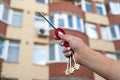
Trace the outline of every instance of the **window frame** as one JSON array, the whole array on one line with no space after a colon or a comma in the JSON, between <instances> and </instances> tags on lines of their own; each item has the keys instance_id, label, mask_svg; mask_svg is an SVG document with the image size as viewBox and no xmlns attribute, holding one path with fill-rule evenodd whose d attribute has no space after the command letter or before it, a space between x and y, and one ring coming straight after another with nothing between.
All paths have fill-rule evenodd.
<instances>
[{"instance_id":1,"label":"window frame","mask_svg":"<svg viewBox=\"0 0 120 80\"><path fill-rule=\"evenodd\" d=\"M23 12L22 11L10 9L9 19L8 23L10 23L8 24L14 27L18 27L18 28L22 27L23 23ZM14 14L16 14L22 16L21 25L13 25L12 23Z\"/></svg>"},{"instance_id":2,"label":"window frame","mask_svg":"<svg viewBox=\"0 0 120 80\"><path fill-rule=\"evenodd\" d=\"M33 51L32 64L37 65L46 65L48 61L48 56L47 58L49 51L48 53L49 49L48 51L48 45L42 44L34 44ZM40 50L39 53L40 54L44 54L44 60L45 58L44 62L41 63L41 58L39 58L40 63L37 62L39 61L34 61L35 55L37 54L38 56L38 53L35 54L34 51L36 47L39 51ZM43 53L40 52L41 51L40 47L41 48L45 48L43 49L42 50L43 51L45 52ZM46 51L46 49L47 49L47 50ZM40 56L41 55L39 55L39 56ZM43 58L43 57L42 56L42 58Z\"/></svg>"},{"instance_id":3,"label":"window frame","mask_svg":"<svg viewBox=\"0 0 120 80\"><path fill-rule=\"evenodd\" d=\"M92 3L91 3L87 1L85 1L85 12L93 13L93 10ZM87 4L90 4L92 9L92 11L88 11L87 8Z\"/></svg>"},{"instance_id":4,"label":"window frame","mask_svg":"<svg viewBox=\"0 0 120 80\"><path fill-rule=\"evenodd\" d=\"M45 4L49 3L49 0L44 0L44 2L39 2L41 1L36 0L37 3Z\"/></svg>"},{"instance_id":5,"label":"window frame","mask_svg":"<svg viewBox=\"0 0 120 80\"><path fill-rule=\"evenodd\" d=\"M99 7L103 8L102 9L102 14L98 13L98 9L97 8L97 13L101 15L106 16L107 15L105 5L104 4L96 3L96 8Z\"/></svg>"},{"instance_id":6,"label":"window frame","mask_svg":"<svg viewBox=\"0 0 120 80\"><path fill-rule=\"evenodd\" d=\"M85 23L86 33L87 34L89 38L94 39L98 39L98 36L97 29L96 29L96 33L94 38L92 34L92 37L88 35L90 35L90 34L88 29L90 28L90 27L96 28L96 26L95 24L89 23ZM95 27L93 27L93 26L94 26ZM89 28L88 28L88 27L89 27Z\"/></svg>"},{"instance_id":7,"label":"window frame","mask_svg":"<svg viewBox=\"0 0 120 80\"><path fill-rule=\"evenodd\" d=\"M61 48L58 46L61 46L57 43L52 43L53 46L54 44L54 54L55 52L54 56L55 54L55 59L54 60L50 60L50 57L49 59L49 63L60 62L67 62L67 60L65 57L66 60L61 60L64 59L60 57L62 57L60 52L63 52L58 50ZM49 58L50 56L51 52L50 54L49 52ZM64 56L64 55L63 54L63 56Z\"/></svg>"},{"instance_id":8,"label":"window frame","mask_svg":"<svg viewBox=\"0 0 120 80\"><path fill-rule=\"evenodd\" d=\"M3 49L3 56L2 54L3 59L7 62L16 63L20 62L20 42L16 41L9 40L5 40L4 43L4 48L3 46L4 51ZM7 60L9 52L8 53L10 42L10 41L15 42L17 42L18 43L19 51L17 54L18 54L18 60L16 61L9 61ZM13 45L14 45L14 44L13 43Z\"/></svg>"}]
</instances>

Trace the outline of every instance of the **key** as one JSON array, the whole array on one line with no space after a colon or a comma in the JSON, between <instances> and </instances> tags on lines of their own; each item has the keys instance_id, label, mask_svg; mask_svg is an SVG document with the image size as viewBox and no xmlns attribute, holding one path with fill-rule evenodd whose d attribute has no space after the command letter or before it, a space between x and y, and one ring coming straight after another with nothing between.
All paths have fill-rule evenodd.
<instances>
[{"instance_id":1,"label":"key","mask_svg":"<svg viewBox=\"0 0 120 80\"><path fill-rule=\"evenodd\" d=\"M74 54L72 56L74 64L75 71L76 69L77 71L80 67L80 65L76 63L75 59Z\"/></svg>"}]
</instances>

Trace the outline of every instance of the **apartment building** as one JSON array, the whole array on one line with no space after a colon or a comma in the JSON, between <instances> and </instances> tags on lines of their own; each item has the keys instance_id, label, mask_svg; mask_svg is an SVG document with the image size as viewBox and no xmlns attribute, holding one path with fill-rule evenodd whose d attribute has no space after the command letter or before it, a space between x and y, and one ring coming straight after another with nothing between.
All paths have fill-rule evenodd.
<instances>
[{"instance_id":1,"label":"apartment building","mask_svg":"<svg viewBox=\"0 0 120 80\"><path fill-rule=\"evenodd\" d=\"M120 60L120 20L119 22L120 16L120 1L118 0L0 0L0 69L1 73L0 77L5 80L69 80L73 79L78 80L105 80L105 79L101 77L86 67L81 65L80 69L73 74L68 77L65 76L64 72L67 66L66 65L67 60L62 53L62 49L64 48L59 45L60 40L55 40L54 37L54 31L52 27L40 16L36 13L40 12L57 28L59 27L65 29L66 33L69 34L79 37L87 44L90 48L95 50L106 56L107 56L116 60Z\"/></svg>"}]
</instances>

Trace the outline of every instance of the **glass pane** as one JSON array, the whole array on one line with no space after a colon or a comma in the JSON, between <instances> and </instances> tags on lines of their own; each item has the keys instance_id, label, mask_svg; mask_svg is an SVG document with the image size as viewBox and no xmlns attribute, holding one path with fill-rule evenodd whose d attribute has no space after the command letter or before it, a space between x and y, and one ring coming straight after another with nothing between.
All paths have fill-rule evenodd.
<instances>
[{"instance_id":1,"label":"glass pane","mask_svg":"<svg viewBox=\"0 0 120 80\"><path fill-rule=\"evenodd\" d=\"M120 35L120 25L118 25L119 33L119 37Z\"/></svg>"},{"instance_id":2,"label":"glass pane","mask_svg":"<svg viewBox=\"0 0 120 80\"><path fill-rule=\"evenodd\" d=\"M40 30L38 29L45 28L45 22L43 18L36 16L35 19L35 29Z\"/></svg>"},{"instance_id":3,"label":"glass pane","mask_svg":"<svg viewBox=\"0 0 120 80\"><path fill-rule=\"evenodd\" d=\"M93 24L86 24L86 30L88 37L96 39L98 38L97 29L96 31L96 26Z\"/></svg>"},{"instance_id":4,"label":"glass pane","mask_svg":"<svg viewBox=\"0 0 120 80\"><path fill-rule=\"evenodd\" d=\"M71 27L73 27L73 23L72 16L69 15L68 17L68 21L69 27L73 28Z\"/></svg>"},{"instance_id":5,"label":"glass pane","mask_svg":"<svg viewBox=\"0 0 120 80\"><path fill-rule=\"evenodd\" d=\"M16 12L16 10L13 14L12 19L12 25L15 26L20 26L18 27L22 26L22 19L23 17L21 12Z\"/></svg>"},{"instance_id":6,"label":"glass pane","mask_svg":"<svg viewBox=\"0 0 120 80\"><path fill-rule=\"evenodd\" d=\"M117 53L116 56L117 56L117 60L120 60L120 53Z\"/></svg>"},{"instance_id":7,"label":"glass pane","mask_svg":"<svg viewBox=\"0 0 120 80\"><path fill-rule=\"evenodd\" d=\"M18 62L19 56L19 47L17 47L9 46L8 52L7 61L14 62Z\"/></svg>"},{"instance_id":8,"label":"glass pane","mask_svg":"<svg viewBox=\"0 0 120 80\"><path fill-rule=\"evenodd\" d=\"M97 5L97 10L98 14L103 15L103 11L102 7L98 6Z\"/></svg>"},{"instance_id":9,"label":"glass pane","mask_svg":"<svg viewBox=\"0 0 120 80\"><path fill-rule=\"evenodd\" d=\"M78 16L77 19L77 29L78 31L82 31L81 26L81 20Z\"/></svg>"},{"instance_id":10,"label":"glass pane","mask_svg":"<svg viewBox=\"0 0 120 80\"><path fill-rule=\"evenodd\" d=\"M3 20L7 21L8 19L8 14L9 10L8 7L4 6L3 16Z\"/></svg>"},{"instance_id":11,"label":"glass pane","mask_svg":"<svg viewBox=\"0 0 120 80\"><path fill-rule=\"evenodd\" d=\"M33 63L36 64L45 65L46 63L46 58L45 54L46 54L44 45L35 45L33 55Z\"/></svg>"},{"instance_id":12,"label":"glass pane","mask_svg":"<svg viewBox=\"0 0 120 80\"><path fill-rule=\"evenodd\" d=\"M64 26L64 19L58 19L58 27L59 27L63 28Z\"/></svg>"},{"instance_id":13,"label":"glass pane","mask_svg":"<svg viewBox=\"0 0 120 80\"><path fill-rule=\"evenodd\" d=\"M86 4L86 8L87 12L93 12L92 6L91 3L87 2Z\"/></svg>"},{"instance_id":14,"label":"glass pane","mask_svg":"<svg viewBox=\"0 0 120 80\"><path fill-rule=\"evenodd\" d=\"M14 42L12 41L11 43L11 40L8 48L8 52L7 61L12 62L18 62L19 56L19 43L18 42Z\"/></svg>"},{"instance_id":15,"label":"glass pane","mask_svg":"<svg viewBox=\"0 0 120 80\"><path fill-rule=\"evenodd\" d=\"M55 45L53 44L51 44L49 50L50 48L49 52L50 50L49 59L50 60L55 60Z\"/></svg>"},{"instance_id":16,"label":"glass pane","mask_svg":"<svg viewBox=\"0 0 120 80\"><path fill-rule=\"evenodd\" d=\"M67 59L64 55L63 52L63 48L65 48L59 45L59 50L60 60L63 61L67 61Z\"/></svg>"},{"instance_id":17,"label":"glass pane","mask_svg":"<svg viewBox=\"0 0 120 80\"><path fill-rule=\"evenodd\" d=\"M45 0L37 0L37 2L44 3L45 3Z\"/></svg>"},{"instance_id":18,"label":"glass pane","mask_svg":"<svg viewBox=\"0 0 120 80\"><path fill-rule=\"evenodd\" d=\"M2 55L3 45L3 41L0 40L0 57Z\"/></svg>"},{"instance_id":19,"label":"glass pane","mask_svg":"<svg viewBox=\"0 0 120 80\"><path fill-rule=\"evenodd\" d=\"M49 20L50 18L50 22L53 26L54 24L54 18L55 17L51 16L50 16ZM51 29L51 25L49 25L50 27Z\"/></svg>"},{"instance_id":20,"label":"glass pane","mask_svg":"<svg viewBox=\"0 0 120 80\"><path fill-rule=\"evenodd\" d=\"M117 36L115 31L115 27L110 27L112 38L117 38Z\"/></svg>"}]
</instances>

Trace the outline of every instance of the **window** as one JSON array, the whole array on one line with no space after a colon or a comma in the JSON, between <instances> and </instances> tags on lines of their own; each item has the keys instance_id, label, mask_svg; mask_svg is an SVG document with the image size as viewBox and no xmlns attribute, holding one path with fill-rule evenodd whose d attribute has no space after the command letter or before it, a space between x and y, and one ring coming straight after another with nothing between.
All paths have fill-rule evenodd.
<instances>
[{"instance_id":1,"label":"window","mask_svg":"<svg viewBox=\"0 0 120 80\"><path fill-rule=\"evenodd\" d=\"M45 0L36 0L36 1L41 3L45 3Z\"/></svg>"},{"instance_id":2,"label":"window","mask_svg":"<svg viewBox=\"0 0 120 80\"><path fill-rule=\"evenodd\" d=\"M6 61L11 62L18 62L19 60L19 50L20 46L19 42L11 41L9 41L8 52L7 58Z\"/></svg>"},{"instance_id":3,"label":"window","mask_svg":"<svg viewBox=\"0 0 120 80\"><path fill-rule=\"evenodd\" d=\"M100 27L101 31L102 39L105 40L109 40L109 35L108 31L109 27L104 27L102 26Z\"/></svg>"},{"instance_id":4,"label":"window","mask_svg":"<svg viewBox=\"0 0 120 80\"><path fill-rule=\"evenodd\" d=\"M0 40L0 58L2 55L3 50L2 52L3 49L3 41Z\"/></svg>"},{"instance_id":5,"label":"window","mask_svg":"<svg viewBox=\"0 0 120 80\"><path fill-rule=\"evenodd\" d=\"M118 2L110 2L109 5L110 5L110 9L112 14L119 15L120 13L120 3Z\"/></svg>"},{"instance_id":6,"label":"window","mask_svg":"<svg viewBox=\"0 0 120 80\"><path fill-rule=\"evenodd\" d=\"M94 24L86 23L86 33L88 36L88 37L96 39L98 38L97 29L96 31L96 26Z\"/></svg>"},{"instance_id":7,"label":"window","mask_svg":"<svg viewBox=\"0 0 120 80\"><path fill-rule=\"evenodd\" d=\"M22 26L23 16L21 11L15 11L14 9L12 16L12 18L11 25L19 27Z\"/></svg>"},{"instance_id":8,"label":"window","mask_svg":"<svg viewBox=\"0 0 120 80\"><path fill-rule=\"evenodd\" d=\"M86 2L86 11L89 12L93 12L92 4L90 2Z\"/></svg>"},{"instance_id":9,"label":"window","mask_svg":"<svg viewBox=\"0 0 120 80\"><path fill-rule=\"evenodd\" d=\"M38 29L45 28L45 21L42 17L36 16L35 19L35 29L40 30Z\"/></svg>"},{"instance_id":10,"label":"window","mask_svg":"<svg viewBox=\"0 0 120 80\"><path fill-rule=\"evenodd\" d=\"M51 24L54 25L54 18L55 17L51 16L49 18ZM51 29L51 25L49 25L50 27Z\"/></svg>"},{"instance_id":11,"label":"window","mask_svg":"<svg viewBox=\"0 0 120 80\"><path fill-rule=\"evenodd\" d=\"M107 53L106 56L112 59L117 60L117 58L116 54L111 53Z\"/></svg>"},{"instance_id":12,"label":"window","mask_svg":"<svg viewBox=\"0 0 120 80\"><path fill-rule=\"evenodd\" d=\"M96 4L97 9L97 13L101 15L106 15L106 12L104 4Z\"/></svg>"},{"instance_id":13,"label":"window","mask_svg":"<svg viewBox=\"0 0 120 80\"><path fill-rule=\"evenodd\" d=\"M50 47L50 51L49 58L50 62L62 62L60 61L65 62L66 62L66 57L64 56L62 52L63 48L63 47L58 44L51 44Z\"/></svg>"},{"instance_id":14,"label":"window","mask_svg":"<svg viewBox=\"0 0 120 80\"><path fill-rule=\"evenodd\" d=\"M65 23L64 24L64 19L58 19L58 26L62 28L63 28Z\"/></svg>"},{"instance_id":15,"label":"window","mask_svg":"<svg viewBox=\"0 0 120 80\"><path fill-rule=\"evenodd\" d=\"M9 8L5 6L4 7L3 14L3 18L2 18L6 23L8 20Z\"/></svg>"},{"instance_id":16,"label":"window","mask_svg":"<svg viewBox=\"0 0 120 80\"><path fill-rule=\"evenodd\" d=\"M118 60L120 61L120 53L116 53L117 59Z\"/></svg>"},{"instance_id":17,"label":"window","mask_svg":"<svg viewBox=\"0 0 120 80\"><path fill-rule=\"evenodd\" d=\"M120 37L120 25L118 25L119 35Z\"/></svg>"},{"instance_id":18,"label":"window","mask_svg":"<svg viewBox=\"0 0 120 80\"><path fill-rule=\"evenodd\" d=\"M46 45L43 45L35 44L33 51L33 63L39 65L45 65L47 61L47 60L46 57L47 59L46 53L47 55L47 50Z\"/></svg>"},{"instance_id":19,"label":"window","mask_svg":"<svg viewBox=\"0 0 120 80\"><path fill-rule=\"evenodd\" d=\"M73 26L73 19L71 15L68 15L68 24L71 29Z\"/></svg>"},{"instance_id":20,"label":"window","mask_svg":"<svg viewBox=\"0 0 120 80\"><path fill-rule=\"evenodd\" d=\"M116 38L117 37L115 29L115 27L110 27L110 31L111 31L112 38Z\"/></svg>"},{"instance_id":21,"label":"window","mask_svg":"<svg viewBox=\"0 0 120 80\"><path fill-rule=\"evenodd\" d=\"M54 44L51 44L49 50L50 52L49 57L50 62L51 61L55 60L55 48Z\"/></svg>"},{"instance_id":22,"label":"window","mask_svg":"<svg viewBox=\"0 0 120 80\"><path fill-rule=\"evenodd\" d=\"M81 19L82 18L77 17L77 29L78 31L82 31Z\"/></svg>"},{"instance_id":23,"label":"window","mask_svg":"<svg viewBox=\"0 0 120 80\"><path fill-rule=\"evenodd\" d=\"M66 58L63 53L63 46L59 45L58 44L59 51L60 61L66 61Z\"/></svg>"}]
</instances>

